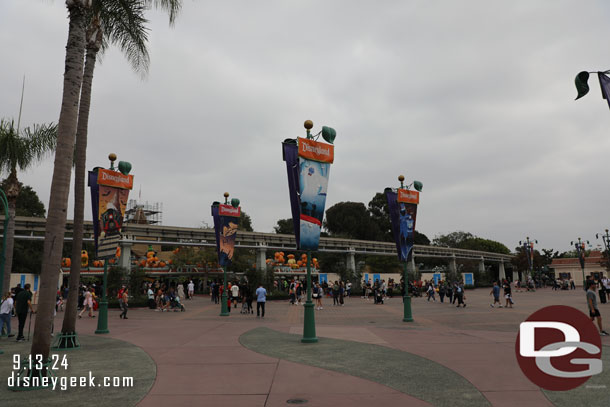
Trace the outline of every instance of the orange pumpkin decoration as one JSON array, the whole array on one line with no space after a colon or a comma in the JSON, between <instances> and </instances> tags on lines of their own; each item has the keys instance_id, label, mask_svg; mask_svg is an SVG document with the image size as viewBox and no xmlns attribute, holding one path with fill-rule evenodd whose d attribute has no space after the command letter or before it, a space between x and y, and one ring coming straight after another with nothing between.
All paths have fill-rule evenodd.
<instances>
[{"instance_id":1,"label":"orange pumpkin decoration","mask_svg":"<svg viewBox=\"0 0 610 407\"><path fill-rule=\"evenodd\" d=\"M88 265L89 260L88 257L88 253L86 250L82 250L81 253L81 267L87 267Z\"/></svg>"},{"instance_id":2,"label":"orange pumpkin decoration","mask_svg":"<svg viewBox=\"0 0 610 407\"><path fill-rule=\"evenodd\" d=\"M159 267L166 267L166 263L162 261L160 262L159 263Z\"/></svg>"}]
</instances>

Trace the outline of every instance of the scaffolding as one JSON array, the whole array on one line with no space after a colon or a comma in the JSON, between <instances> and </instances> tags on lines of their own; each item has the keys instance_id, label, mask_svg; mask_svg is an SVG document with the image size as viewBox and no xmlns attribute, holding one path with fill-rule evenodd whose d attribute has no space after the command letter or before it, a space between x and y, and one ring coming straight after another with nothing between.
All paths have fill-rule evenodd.
<instances>
[{"instance_id":1,"label":"scaffolding","mask_svg":"<svg viewBox=\"0 0 610 407\"><path fill-rule=\"evenodd\" d=\"M125 214L125 223L145 224L158 225L162 225L163 209L163 202L157 202L150 204L147 200L144 204L134 199L130 199L128 202Z\"/></svg>"}]
</instances>

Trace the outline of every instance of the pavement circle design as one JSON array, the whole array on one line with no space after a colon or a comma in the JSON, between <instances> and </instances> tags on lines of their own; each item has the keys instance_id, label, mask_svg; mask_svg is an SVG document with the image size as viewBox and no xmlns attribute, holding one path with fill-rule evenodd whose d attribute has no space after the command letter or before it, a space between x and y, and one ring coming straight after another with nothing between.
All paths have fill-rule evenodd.
<instances>
[{"instance_id":1,"label":"pavement circle design","mask_svg":"<svg viewBox=\"0 0 610 407\"><path fill-rule=\"evenodd\" d=\"M315 367L335 371L379 383L437 406L489 406L487 399L467 380L452 370L428 359L407 352L378 345L320 337L318 344L301 344L299 335L284 333L261 327L249 331L241 335L239 339L241 344L248 349L265 355Z\"/></svg>"},{"instance_id":2,"label":"pavement circle design","mask_svg":"<svg viewBox=\"0 0 610 407\"><path fill-rule=\"evenodd\" d=\"M51 354L66 355L68 363L68 370L62 368L54 373L59 377L89 377L89 371L98 383L105 377L133 377L133 387L78 387L65 390L55 389L48 389L12 392L8 387L8 379L13 372L13 355L17 354L27 358L32 342L19 343L5 340L0 341L0 347L4 352L0 357L0 398L2 405L25 405L29 407L46 406L81 406L87 400L97 407L134 406L150 391L156 377L156 365L147 353L137 346L123 341L107 337L81 335L79 339L82 346L80 350L60 351L52 351Z\"/></svg>"}]
</instances>

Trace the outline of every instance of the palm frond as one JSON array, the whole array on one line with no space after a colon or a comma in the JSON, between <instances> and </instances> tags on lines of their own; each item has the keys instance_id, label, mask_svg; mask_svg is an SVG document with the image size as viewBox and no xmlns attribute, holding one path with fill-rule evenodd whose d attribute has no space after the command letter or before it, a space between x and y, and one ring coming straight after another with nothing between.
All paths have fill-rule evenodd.
<instances>
[{"instance_id":1,"label":"palm frond","mask_svg":"<svg viewBox=\"0 0 610 407\"><path fill-rule=\"evenodd\" d=\"M33 125L32 128L28 127L23 130L23 136L24 140L28 146L28 150L30 150L33 158L37 160L41 160L51 153L55 151L57 142L57 125L52 123L49 124Z\"/></svg>"},{"instance_id":2,"label":"palm frond","mask_svg":"<svg viewBox=\"0 0 610 407\"><path fill-rule=\"evenodd\" d=\"M152 0L152 4L154 8L160 9L166 11L169 15L169 23L171 27L175 22L175 20L182 7L182 0ZM148 0L149 5L151 2L151 0Z\"/></svg>"},{"instance_id":3,"label":"palm frond","mask_svg":"<svg viewBox=\"0 0 610 407\"><path fill-rule=\"evenodd\" d=\"M147 47L149 29L145 26L149 21L144 17L144 13L148 8L147 2L143 0L117 0L107 1L97 0L95 9L98 13L102 30L103 30L102 53L111 44L116 45L120 48L135 71L145 76L148 71L150 59Z\"/></svg>"}]
</instances>

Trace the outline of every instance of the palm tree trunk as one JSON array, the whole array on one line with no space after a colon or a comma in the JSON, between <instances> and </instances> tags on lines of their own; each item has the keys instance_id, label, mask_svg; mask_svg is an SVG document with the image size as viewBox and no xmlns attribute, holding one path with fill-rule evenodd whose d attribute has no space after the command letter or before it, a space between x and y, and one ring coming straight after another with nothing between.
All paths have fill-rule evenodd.
<instances>
[{"instance_id":1,"label":"palm tree trunk","mask_svg":"<svg viewBox=\"0 0 610 407\"><path fill-rule=\"evenodd\" d=\"M7 196L9 213L7 215L9 218L6 234L6 252L4 272L2 290L5 292L11 289L10 284L14 248L15 223L16 207L16 201L20 191L21 187L17 178L16 170L14 167L10 173L8 179L8 183L6 194Z\"/></svg>"},{"instance_id":2,"label":"palm tree trunk","mask_svg":"<svg viewBox=\"0 0 610 407\"><path fill-rule=\"evenodd\" d=\"M74 201L74 223L68 298L62 326L62 333L67 334L75 332L78 301L78 291L80 279L81 261L81 252L83 236L85 197L86 157L88 130L88 123L90 107L92 83L97 54L101 40L101 31L95 19L91 24L87 32L88 42L94 35L93 44L89 43L87 49L81 93L76 138L75 178Z\"/></svg>"},{"instance_id":3,"label":"palm tree trunk","mask_svg":"<svg viewBox=\"0 0 610 407\"><path fill-rule=\"evenodd\" d=\"M44 360L48 359L51 341L51 331L64 236L75 139L80 91L83 77L83 64L85 45L86 14L90 5L90 0L66 0L70 16L69 29L66 51L62 103L58 125L57 147L55 158L45 235L37 313L32 345L31 354L42 355Z\"/></svg>"}]
</instances>

